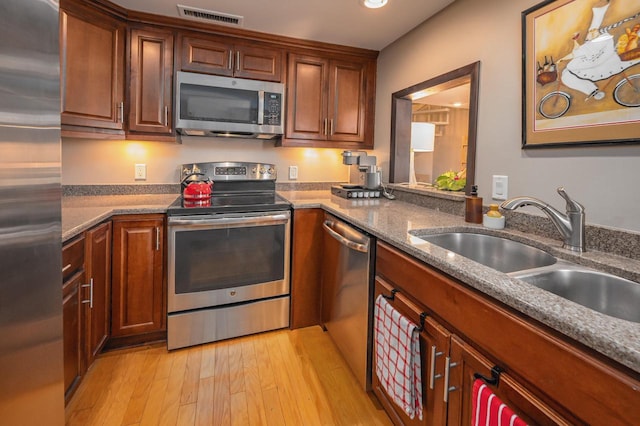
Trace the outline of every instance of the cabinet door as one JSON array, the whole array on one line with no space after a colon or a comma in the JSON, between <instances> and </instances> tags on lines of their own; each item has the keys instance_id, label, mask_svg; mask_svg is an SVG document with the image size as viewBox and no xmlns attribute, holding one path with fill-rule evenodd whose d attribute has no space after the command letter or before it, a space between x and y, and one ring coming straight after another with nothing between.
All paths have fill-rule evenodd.
<instances>
[{"instance_id":1,"label":"cabinet door","mask_svg":"<svg viewBox=\"0 0 640 426\"><path fill-rule=\"evenodd\" d=\"M60 14L61 93L61 124L66 125L115 130L123 130L124 70L124 27L120 22L95 12L89 17L62 10Z\"/></svg>"},{"instance_id":2,"label":"cabinet door","mask_svg":"<svg viewBox=\"0 0 640 426\"><path fill-rule=\"evenodd\" d=\"M328 122L326 115L327 107L327 88L326 83L328 75L328 61L320 58L291 54L289 58L289 64L287 94L287 105L286 138L310 140L327 140Z\"/></svg>"},{"instance_id":3,"label":"cabinet door","mask_svg":"<svg viewBox=\"0 0 640 426\"><path fill-rule=\"evenodd\" d=\"M487 359L455 335L451 340L451 347L449 389L448 425L470 425L472 418L472 402L473 386L476 373L488 378L492 378L491 369L494 365ZM563 425L580 424L575 418L568 421L533 394L522 384L504 372L499 375L498 386L490 385L491 391L520 417L529 424L544 425Z\"/></svg>"},{"instance_id":4,"label":"cabinet door","mask_svg":"<svg viewBox=\"0 0 640 426\"><path fill-rule=\"evenodd\" d=\"M63 346L64 380L65 400L68 400L79 383L83 372L81 358L82 360L81 319L80 287L85 278L84 272L80 271L70 279L63 286Z\"/></svg>"},{"instance_id":5,"label":"cabinet door","mask_svg":"<svg viewBox=\"0 0 640 426\"><path fill-rule=\"evenodd\" d=\"M236 77L260 80L278 82L282 81L282 61L283 54L281 50L261 46L235 45L235 67L234 74Z\"/></svg>"},{"instance_id":6,"label":"cabinet door","mask_svg":"<svg viewBox=\"0 0 640 426\"><path fill-rule=\"evenodd\" d=\"M181 70L186 71L219 75L224 76L233 76L233 45L221 39L188 37L181 37Z\"/></svg>"},{"instance_id":7,"label":"cabinet door","mask_svg":"<svg viewBox=\"0 0 640 426\"><path fill-rule=\"evenodd\" d=\"M423 328L420 334L420 348L422 360L423 417L422 421L417 417L410 419L402 409L397 406L387 394L376 375L375 368L375 343L374 346L374 363L372 367L372 383L374 392L395 424L402 425L442 425L446 424L447 409L443 397L444 386L443 381L445 359L449 352L450 333L430 316L425 316ZM392 300L387 300L396 310L416 324L421 324L422 309L400 293L396 293ZM376 300L379 294L390 296L393 289L392 285L376 276L375 293Z\"/></svg>"},{"instance_id":8,"label":"cabinet door","mask_svg":"<svg viewBox=\"0 0 640 426\"><path fill-rule=\"evenodd\" d=\"M328 126L328 139L332 140L354 142L364 142L365 138L366 86L365 77L366 63L331 61L329 81Z\"/></svg>"},{"instance_id":9,"label":"cabinet door","mask_svg":"<svg viewBox=\"0 0 640 426\"><path fill-rule=\"evenodd\" d=\"M172 135L172 117L173 43L173 34L169 32L158 31L146 29L132 29L130 39L129 130L129 131L166 135Z\"/></svg>"},{"instance_id":10,"label":"cabinet door","mask_svg":"<svg viewBox=\"0 0 640 426\"><path fill-rule=\"evenodd\" d=\"M324 211L320 209L299 209L293 211L293 229L291 289L291 328L293 329L320 324L321 283L322 271L324 267L322 257L322 247L323 239L322 222L324 218Z\"/></svg>"},{"instance_id":11,"label":"cabinet door","mask_svg":"<svg viewBox=\"0 0 640 426\"><path fill-rule=\"evenodd\" d=\"M166 330L166 311L163 251L164 233L164 219L162 215L118 216L113 221L112 319L111 335L115 337L136 335Z\"/></svg>"},{"instance_id":12,"label":"cabinet door","mask_svg":"<svg viewBox=\"0 0 640 426\"><path fill-rule=\"evenodd\" d=\"M89 285L83 293L85 336L86 345L85 354L85 364L87 368L92 364L96 356L101 350L109 336L111 304L110 290L111 286L111 222L107 222L92 229L85 234L86 247L85 258L85 267L86 275Z\"/></svg>"}]
</instances>

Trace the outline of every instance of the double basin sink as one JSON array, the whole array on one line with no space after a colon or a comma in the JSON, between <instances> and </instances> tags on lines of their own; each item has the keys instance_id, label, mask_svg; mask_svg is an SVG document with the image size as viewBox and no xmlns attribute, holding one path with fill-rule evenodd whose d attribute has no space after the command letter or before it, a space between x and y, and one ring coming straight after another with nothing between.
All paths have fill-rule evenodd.
<instances>
[{"instance_id":1,"label":"double basin sink","mask_svg":"<svg viewBox=\"0 0 640 426\"><path fill-rule=\"evenodd\" d=\"M601 272L559 259L543 250L510 239L487 235L465 232L451 232L431 235L415 235L420 239L426 241L508 275L604 314L640 324L640 284L617 276Z\"/></svg>"}]
</instances>

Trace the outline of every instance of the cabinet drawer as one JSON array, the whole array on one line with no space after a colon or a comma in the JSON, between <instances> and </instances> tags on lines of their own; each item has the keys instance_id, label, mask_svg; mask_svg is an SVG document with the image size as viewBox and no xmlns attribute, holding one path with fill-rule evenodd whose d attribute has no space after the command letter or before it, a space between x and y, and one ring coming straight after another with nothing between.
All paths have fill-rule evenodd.
<instances>
[{"instance_id":1,"label":"cabinet drawer","mask_svg":"<svg viewBox=\"0 0 640 426\"><path fill-rule=\"evenodd\" d=\"M84 236L83 236L63 246L62 251L62 267L63 281L65 281L84 266Z\"/></svg>"}]
</instances>

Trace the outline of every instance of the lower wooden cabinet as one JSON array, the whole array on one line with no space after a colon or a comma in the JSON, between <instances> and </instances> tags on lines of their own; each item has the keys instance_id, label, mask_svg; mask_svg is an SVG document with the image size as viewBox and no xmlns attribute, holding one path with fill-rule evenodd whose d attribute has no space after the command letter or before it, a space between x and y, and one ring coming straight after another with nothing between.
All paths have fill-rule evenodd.
<instances>
[{"instance_id":1,"label":"lower wooden cabinet","mask_svg":"<svg viewBox=\"0 0 640 426\"><path fill-rule=\"evenodd\" d=\"M113 218L112 296L111 329L112 343L118 347L117 338L140 336L148 342L150 333L166 336L166 293L164 260L165 256L164 248L165 222L164 215L135 215L117 216ZM121 339L121 342L131 343L135 340Z\"/></svg>"},{"instance_id":2,"label":"lower wooden cabinet","mask_svg":"<svg viewBox=\"0 0 640 426\"><path fill-rule=\"evenodd\" d=\"M418 325L422 313L426 314L421 339L424 405L427 409L424 422L409 421L389 400L376 382L374 365L374 390L395 424L471 425L472 391L476 373L491 380L493 367L501 369L498 382L488 387L520 417L529 424L599 424L616 425L635 424L640 417L640 382L638 375L551 329L382 242L378 242L376 257L376 293L390 295L393 289L397 290L392 305Z\"/></svg>"},{"instance_id":3,"label":"lower wooden cabinet","mask_svg":"<svg viewBox=\"0 0 640 426\"><path fill-rule=\"evenodd\" d=\"M87 368L92 364L96 356L102 349L109 337L110 331L111 279L111 222L107 222L93 228L85 233L85 267L87 283L83 285L82 299L83 307L83 321L85 341L84 361Z\"/></svg>"},{"instance_id":4,"label":"lower wooden cabinet","mask_svg":"<svg viewBox=\"0 0 640 426\"><path fill-rule=\"evenodd\" d=\"M320 209L299 209L293 211L293 237L291 266L292 264L291 283L291 328L293 329L320 324L322 262L322 251L323 237L322 222L324 218L324 211Z\"/></svg>"},{"instance_id":5,"label":"lower wooden cabinet","mask_svg":"<svg viewBox=\"0 0 640 426\"><path fill-rule=\"evenodd\" d=\"M84 263L84 239L82 236L62 246L62 265L63 282L62 286L63 302L63 353L65 401L68 401L79 384L84 371L82 357L83 359L82 343L83 343L80 293L81 287L85 280Z\"/></svg>"}]
</instances>

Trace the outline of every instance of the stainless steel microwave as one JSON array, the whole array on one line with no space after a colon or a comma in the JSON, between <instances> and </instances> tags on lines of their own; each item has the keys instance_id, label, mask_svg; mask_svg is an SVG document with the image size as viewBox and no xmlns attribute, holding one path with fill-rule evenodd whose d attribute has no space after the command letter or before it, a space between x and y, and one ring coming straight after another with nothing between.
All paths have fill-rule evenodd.
<instances>
[{"instance_id":1,"label":"stainless steel microwave","mask_svg":"<svg viewBox=\"0 0 640 426\"><path fill-rule=\"evenodd\" d=\"M224 77L178 71L176 78L176 128L179 133L190 136L210 136L273 139L283 134L284 94L284 85L279 83Z\"/></svg>"}]
</instances>

